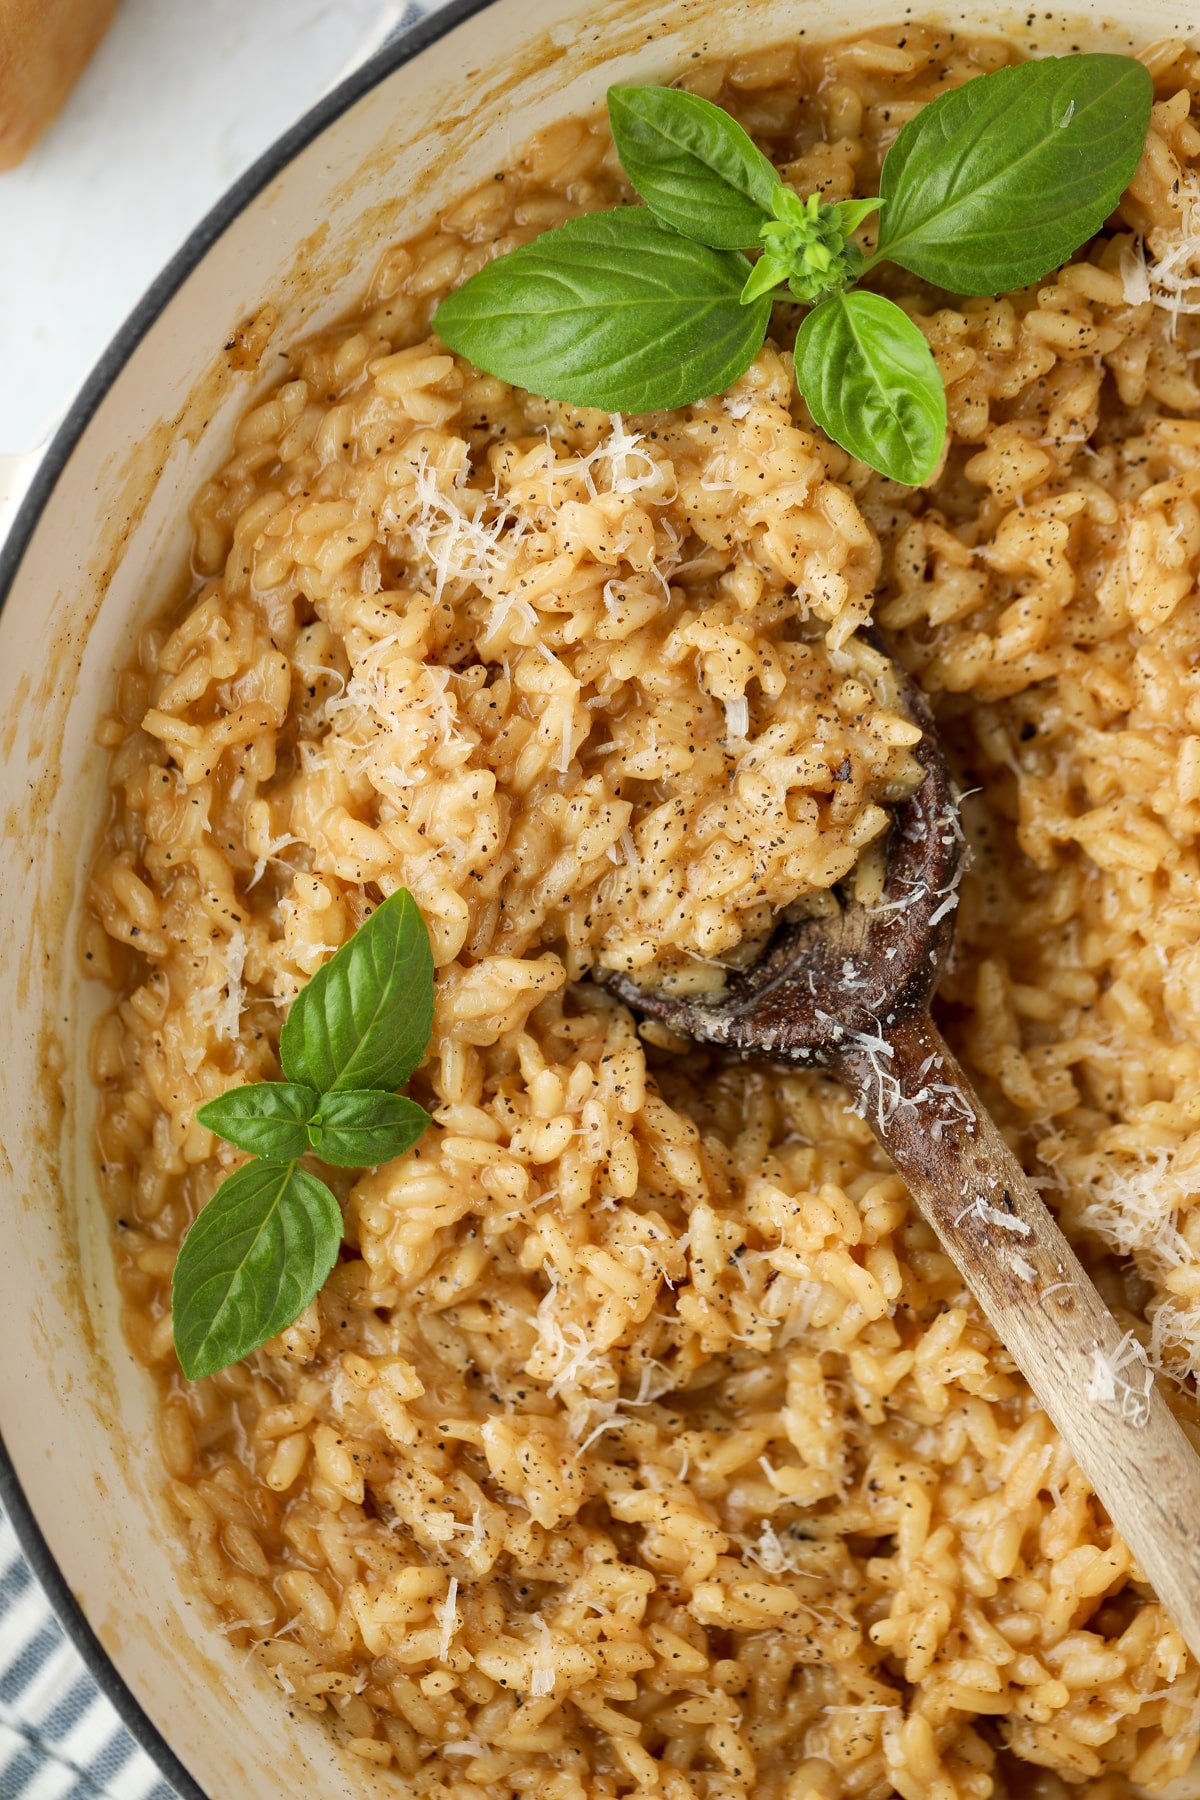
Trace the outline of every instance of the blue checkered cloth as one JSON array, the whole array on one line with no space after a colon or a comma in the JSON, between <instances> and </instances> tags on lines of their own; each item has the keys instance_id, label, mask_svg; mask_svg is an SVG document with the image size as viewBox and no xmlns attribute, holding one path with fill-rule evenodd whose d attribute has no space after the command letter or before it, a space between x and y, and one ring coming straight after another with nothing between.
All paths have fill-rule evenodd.
<instances>
[{"instance_id":1,"label":"blue checkered cloth","mask_svg":"<svg viewBox=\"0 0 1200 1800\"><path fill-rule=\"evenodd\" d=\"M129 1735L84 1668L22 1556L9 1521L0 1514L0 1800L174 1800L173 1791Z\"/></svg>"}]
</instances>

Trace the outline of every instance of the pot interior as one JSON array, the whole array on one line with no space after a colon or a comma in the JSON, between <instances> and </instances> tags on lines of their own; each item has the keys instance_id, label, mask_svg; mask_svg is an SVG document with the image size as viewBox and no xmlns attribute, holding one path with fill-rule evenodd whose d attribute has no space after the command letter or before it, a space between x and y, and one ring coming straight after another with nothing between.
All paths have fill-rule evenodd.
<instances>
[{"instance_id":1,"label":"pot interior","mask_svg":"<svg viewBox=\"0 0 1200 1800\"><path fill-rule=\"evenodd\" d=\"M49 1554L115 1670L203 1793L268 1799L302 1792L320 1800L398 1791L337 1747L318 1719L289 1715L276 1685L224 1639L189 1585L163 1494L151 1382L126 1349L91 1149L94 1098L87 1071L88 1037L107 995L82 974L76 946L86 868L109 803L95 730L140 627L162 606L186 561L188 499L224 457L234 419L271 376L277 351L351 307L382 244L418 230L448 199L506 161L539 126L598 105L609 81L667 79L694 53L719 55L801 34L820 42L832 21L810 0L495 0L482 6L466 0L361 71L260 165L197 234L113 346L65 425L22 513L4 559L9 590L0 621L0 716L4 721L3 805L8 841L0 951L0 998L11 1032L0 1075L7 1195L0 1303L8 1329L0 1392L0 1432ZM1136 37L1093 5L1070 21L1037 21L990 0L969 14L929 13L962 30L1004 32L1030 50L1133 47ZM1151 0L1137 16L1136 42L1187 30L1190 18L1174 0ZM879 0L848 0L835 35L893 21Z\"/></svg>"}]
</instances>

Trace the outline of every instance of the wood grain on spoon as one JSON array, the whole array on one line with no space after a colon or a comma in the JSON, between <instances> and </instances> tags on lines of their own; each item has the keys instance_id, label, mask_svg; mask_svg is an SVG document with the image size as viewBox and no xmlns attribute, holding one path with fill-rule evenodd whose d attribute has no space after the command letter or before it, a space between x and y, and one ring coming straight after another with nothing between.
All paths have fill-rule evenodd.
<instances>
[{"instance_id":1,"label":"wood grain on spoon","mask_svg":"<svg viewBox=\"0 0 1200 1800\"><path fill-rule=\"evenodd\" d=\"M679 998L616 974L604 979L632 1007L686 1034L738 1054L829 1071L845 1083L1032 1390L1061 1435L1190 1648L1200 1660L1200 1460L1167 1404L1140 1345L1114 1319L929 1017L929 1002L952 941L956 892L963 865L963 842L946 768L923 697L904 680L905 703L925 734L916 752L925 773L915 794L895 810L883 897L870 908L848 901L838 914L781 926L761 959L710 998Z\"/></svg>"}]
</instances>

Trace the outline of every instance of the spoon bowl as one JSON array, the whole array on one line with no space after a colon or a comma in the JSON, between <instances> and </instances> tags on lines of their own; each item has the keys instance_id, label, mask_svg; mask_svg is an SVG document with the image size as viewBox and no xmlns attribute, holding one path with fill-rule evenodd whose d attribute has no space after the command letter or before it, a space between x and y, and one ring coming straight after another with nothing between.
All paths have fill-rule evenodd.
<instances>
[{"instance_id":1,"label":"spoon bowl","mask_svg":"<svg viewBox=\"0 0 1200 1800\"><path fill-rule=\"evenodd\" d=\"M924 773L915 791L894 809L881 899L869 906L853 898L848 881L835 891L838 912L781 923L759 958L748 968L732 973L716 995L687 997L644 986L625 973L606 973L604 984L632 1008L687 1036L747 1056L769 1056L810 1067L835 1068L853 1039L879 1040L881 1027L925 1013L953 943L954 915L967 852L955 792L926 701L912 680L897 665L894 671L899 702L923 734L913 753Z\"/></svg>"}]
</instances>

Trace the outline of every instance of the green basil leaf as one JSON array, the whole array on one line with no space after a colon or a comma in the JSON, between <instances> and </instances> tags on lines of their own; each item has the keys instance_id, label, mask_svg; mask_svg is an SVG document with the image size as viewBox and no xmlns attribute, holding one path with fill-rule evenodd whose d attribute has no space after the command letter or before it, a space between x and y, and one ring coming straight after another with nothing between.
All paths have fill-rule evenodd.
<instances>
[{"instance_id":1,"label":"green basil leaf","mask_svg":"<svg viewBox=\"0 0 1200 1800\"><path fill-rule=\"evenodd\" d=\"M947 420L945 389L926 340L914 323L893 302L873 293L857 290L827 299L808 314L798 332L795 348L796 381L818 425L837 443L871 467L900 482L915 485L927 480L936 466L944 443Z\"/></svg>"},{"instance_id":2,"label":"green basil leaf","mask_svg":"<svg viewBox=\"0 0 1200 1800\"><path fill-rule=\"evenodd\" d=\"M326 1162L341 1167L360 1168L383 1164L399 1156L415 1144L431 1122L430 1115L410 1098L385 1091L339 1090L322 1097L319 1112L308 1128L312 1149Z\"/></svg>"},{"instance_id":3,"label":"green basil leaf","mask_svg":"<svg viewBox=\"0 0 1200 1800\"><path fill-rule=\"evenodd\" d=\"M1105 222L1137 168L1148 130L1153 90L1150 75L1140 62L1119 55L1097 54L1033 60L974 79L925 106L900 132L883 164L881 231L872 265L888 259L947 291L989 296L1026 285L1058 267Z\"/></svg>"},{"instance_id":4,"label":"green basil leaf","mask_svg":"<svg viewBox=\"0 0 1200 1800\"><path fill-rule=\"evenodd\" d=\"M579 217L490 263L442 302L432 324L442 341L486 371L541 396L577 405L633 413L675 408L723 391L745 371L762 345L771 311L768 296L744 307L739 299L751 266L741 253L694 244L658 223L646 208L626 208Z\"/></svg>"},{"instance_id":5,"label":"green basil leaf","mask_svg":"<svg viewBox=\"0 0 1200 1800\"><path fill-rule=\"evenodd\" d=\"M849 236L869 217L880 208L882 203L879 197L862 198L830 203L830 208L838 217L843 231Z\"/></svg>"},{"instance_id":6,"label":"green basil leaf","mask_svg":"<svg viewBox=\"0 0 1200 1800\"><path fill-rule=\"evenodd\" d=\"M635 189L658 218L688 239L716 248L739 249L756 243L762 218L770 215L772 189L780 185L780 177L768 159L726 111L700 96L661 86L610 86L607 98L610 126L620 161Z\"/></svg>"},{"instance_id":7,"label":"green basil leaf","mask_svg":"<svg viewBox=\"0 0 1200 1800\"><path fill-rule=\"evenodd\" d=\"M328 1186L293 1162L282 1164L255 1160L234 1173L220 1187L189 1229L176 1260L172 1290L173 1338L181 1368L188 1379L197 1380L242 1359L295 1320L321 1288L335 1263L343 1233L342 1214Z\"/></svg>"},{"instance_id":8,"label":"green basil leaf","mask_svg":"<svg viewBox=\"0 0 1200 1800\"><path fill-rule=\"evenodd\" d=\"M393 1089L402 1085L422 1060L432 1028L434 992L433 965L427 929L412 896L402 888L385 900L295 997L281 1031L280 1057L286 1078L326 1094L333 1089Z\"/></svg>"},{"instance_id":9,"label":"green basil leaf","mask_svg":"<svg viewBox=\"0 0 1200 1800\"><path fill-rule=\"evenodd\" d=\"M786 283L790 272L790 264L783 258L767 250L758 259L752 267L744 285L740 298L743 305L748 305L763 295L772 294L782 285Z\"/></svg>"},{"instance_id":10,"label":"green basil leaf","mask_svg":"<svg viewBox=\"0 0 1200 1800\"><path fill-rule=\"evenodd\" d=\"M236 1088L199 1106L195 1119L222 1138L254 1154L270 1160L285 1162L301 1157L308 1148L307 1123L316 1113L318 1095L309 1087L289 1083L272 1082L252 1084Z\"/></svg>"}]
</instances>

